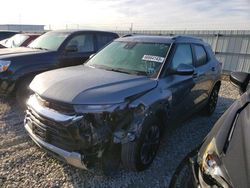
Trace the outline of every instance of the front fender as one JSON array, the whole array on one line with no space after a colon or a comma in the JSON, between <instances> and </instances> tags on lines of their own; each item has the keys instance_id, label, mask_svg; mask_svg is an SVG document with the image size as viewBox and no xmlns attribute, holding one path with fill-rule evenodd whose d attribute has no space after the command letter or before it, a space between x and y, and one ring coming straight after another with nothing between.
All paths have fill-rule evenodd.
<instances>
[{"instance_id":1,"label":"front fender","mask_svg":"<svg viewBox=\"0 0 250 188\"><path fill-rule=\"evenodd\" d=\"M169 117L169 113L171 104L172 94L170 90L164 90L160 88L155 88L147 93L131 102L128 106L129 109L133 109L133 116L132 120L129 125L125 128L119 130L114 133L114 142L117 143L125 143L133 141L138 138L139 138L141 133L142 127L145 123L153 118L157 118L158 121L165 127L167 121ZM145 108L142 110L137 108Z\"/></svg>"}]
</instances>

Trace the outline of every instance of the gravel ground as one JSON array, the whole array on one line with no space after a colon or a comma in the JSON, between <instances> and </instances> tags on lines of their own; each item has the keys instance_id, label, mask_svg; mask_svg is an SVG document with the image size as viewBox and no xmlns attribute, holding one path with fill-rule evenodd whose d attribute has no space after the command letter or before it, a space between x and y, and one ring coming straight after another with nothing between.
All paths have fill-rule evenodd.
<instances>
[{"instance_id":1,"label":"gravel ground","mask_svg":"<svg viewBox=\"0 0 250 188\"><path fill-rule=\"evenodd\" d=\"M157 156L150 168L143 172L138 173L126 171L121 168L114 177L109 177L101 176L85 171L79 170L55 159L48 155L34 144L24 131L23 124L24 115L18 107L13 99L0 99L0 187L167 187L174 171L178 164L184 156L201 142L216 121L233 102L239 95L238 91L228 82L223 81L217 106L215 113L211 117L207 117L200 115L195 115L169 134L166 134L163 139Z\"/></svg>"}]
</instances>

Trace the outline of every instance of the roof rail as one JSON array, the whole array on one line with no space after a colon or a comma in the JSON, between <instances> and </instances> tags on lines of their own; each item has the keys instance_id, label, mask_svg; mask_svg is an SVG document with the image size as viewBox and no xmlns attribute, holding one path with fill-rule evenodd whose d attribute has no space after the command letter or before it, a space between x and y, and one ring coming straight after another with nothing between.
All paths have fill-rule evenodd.
<instances>
[{"instance_id":1,"label":"roof rail","mask_svg":"<svg viewBox=\"0 0 250 188\"><path fill-rule=\"evenodd\" d=\"M174 40L179 39L191 39L203 41L201 38L193 37L194 36L182 35L177 35L173 37Z\"/></svg>"},{"instance_id":2,"label":"roof rail","mask_svg":"<svg viewBox=\"0 0 250 188\"><path fill-rule=\"evenodd\" d=\"M123 37L121 38L133 36L133 34L126 34L120 37Z\"/></svg>"}]
</instances>

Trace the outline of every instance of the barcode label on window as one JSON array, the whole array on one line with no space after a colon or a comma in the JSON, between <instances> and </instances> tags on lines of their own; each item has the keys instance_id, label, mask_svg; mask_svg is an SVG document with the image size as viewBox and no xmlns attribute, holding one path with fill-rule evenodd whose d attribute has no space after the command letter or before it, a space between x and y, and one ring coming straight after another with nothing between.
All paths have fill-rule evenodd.
<instances>
[{"instance_id":1,"label":"barcode label on window","mask_svg":"<svg viewBox=\"0 0 250 188\"><path fill-rule=\"evenodd\" d=\"M165 58L164 57L149 55L144 55L142 58L142 60L154 62L163 63Z\"/></svg>"}]
</instances>

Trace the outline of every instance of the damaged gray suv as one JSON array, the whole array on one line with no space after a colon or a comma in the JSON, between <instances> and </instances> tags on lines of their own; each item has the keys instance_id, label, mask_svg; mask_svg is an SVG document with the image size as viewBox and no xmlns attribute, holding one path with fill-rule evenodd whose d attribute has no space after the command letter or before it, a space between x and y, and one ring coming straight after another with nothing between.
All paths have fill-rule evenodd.
<instances>
[{"instance_id":1,"label":"damaged gray suv","mask_svg":"<svg viewBox=\"0 0 250 188\"><path fill-rule=\"evenodd\" d=\"M43 73L35 77L29 87L34 93L27 101L27 110L25 120L25 127L28 133L35 143L60 159L79 168L88 169L99 164L105 170L115 169L122 162L123 166L131 170L140 171L149 167L156 155L164 128L168 128L195 112L202 110L208 115L212 114L216 106L219 90L221 83L220 78L221 68L209 45L199 39L185 36L128 36L117 39L89 59L85 65L59 69Z\"/></svg>"}]
</instances>

